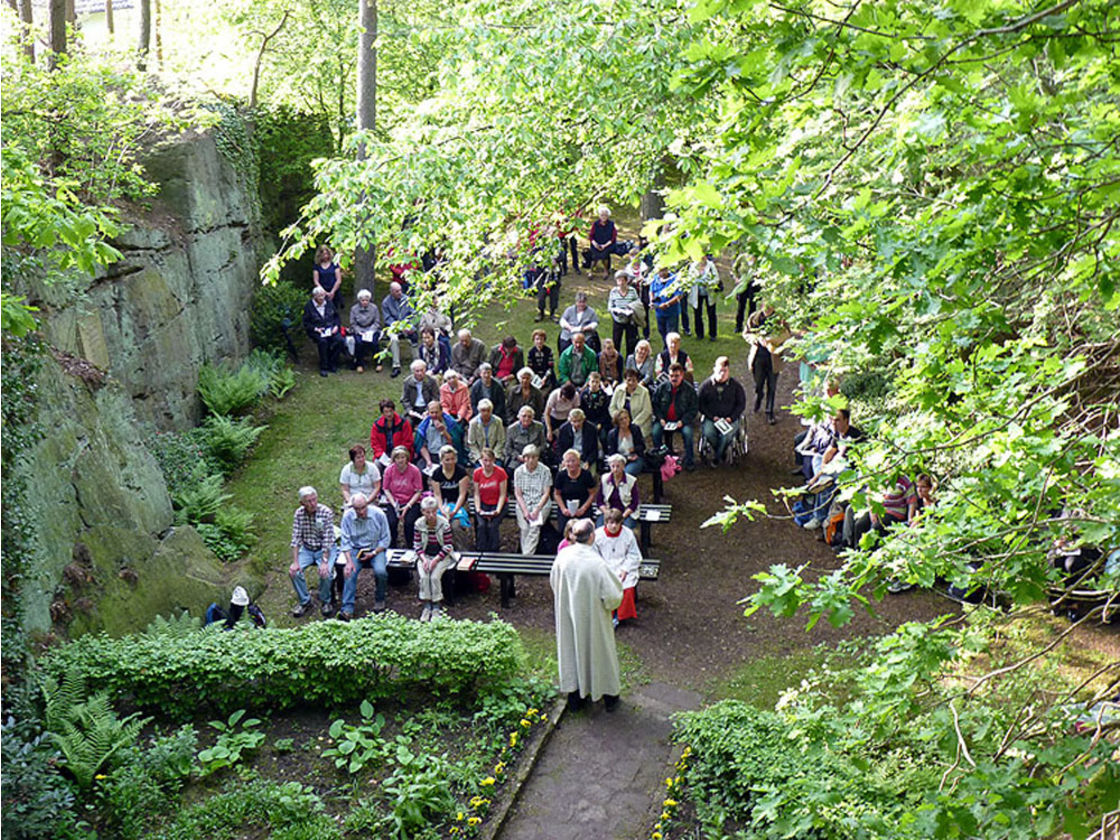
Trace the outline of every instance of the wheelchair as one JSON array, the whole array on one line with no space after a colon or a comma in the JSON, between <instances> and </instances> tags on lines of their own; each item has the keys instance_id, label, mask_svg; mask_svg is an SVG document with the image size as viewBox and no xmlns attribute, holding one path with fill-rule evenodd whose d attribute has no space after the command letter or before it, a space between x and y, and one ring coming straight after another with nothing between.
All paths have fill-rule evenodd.
<instances>
[{"instance_id":1,"label":"wheelchair","mask_svg":"<svg viewBox=\"0 0 1120 840\"><path fill-rule=\"evenodd\" d=\"M726 450L724 463L728 465L736 465L747 455L749 448L749 439L746 418L744 413L739 428ZM703 426L704 416L700 415L698 423L697 436L697 446L698 456L702 461L710 459L713 455L712 448L703 434Z\"/></svg>"}]
</instances>

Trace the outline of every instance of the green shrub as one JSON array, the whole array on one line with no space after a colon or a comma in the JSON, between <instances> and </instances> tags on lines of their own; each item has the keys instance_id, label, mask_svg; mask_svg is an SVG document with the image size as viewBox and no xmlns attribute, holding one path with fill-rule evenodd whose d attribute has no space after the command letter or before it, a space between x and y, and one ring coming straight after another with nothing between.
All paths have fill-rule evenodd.
<instances>
[{"instance_id":1,"label":"green shrub","mask_svg":"<svg viewBox=\"0 0 1120 840\"><path fill-rule=\"evenodd\" d=\"M284 334L285 329L297 347L303 336L302 323L302 313L310 292L310 281L306 288L299 288L289 282L279 281L275 284L262 286L256 291L250 311L250 338L255 346L267 350L281 353L288 352Z\"/></svg>"},{"instance_id":2,"label":"green shrub","mask_svg":"<svg viewBox=\"0 0 1120 840\"><path fill-rule=\"evenodd\" d=\"M218 464L223 474L227 476L235 470L245 459L248 453L266 427L262 426L253 426L248 418L235 420L223 415L215 415L207 418L200 429L203 446L208 455Z\"/></svg>"},{"instance_id":3,"label":"green shrub","mask_svg":"<svg viewBox=\"0 0 1120 840\"><path fill-rule=\"evenodd\" d=\"M160 840L209 840L220 837L282 837L286 840L341 840L341 830L326 813L322 802L312 789L295 782L280 783L262 780L256 780L247 784L231 784L220 793L180 811L168 827L154 836Z\"/></svg>"},{"instance_id":4,"label":"green shrub","mask_svg":"<svg viewBox=\"0 0 1120 840\"><path fill-rule=\"evenodd\" d=\"M232 371L225 365L214 365L207 363L199 369L198 388L201 398L211 413L221 416L243 413L253 408L269 388L268 376L255 367L245 364Z\"/></svg>"},{"instance_id":5,"label":"green shrub","mask_svg":"<svg viewBox=\"0 0 1120 840\"><path fill-rule=\"evenodd\" d=\"M225 713L241 708L272 710L327 703L345 704L400 696L404 691L422 691L437 694L470 691L512 678L519 669L522 653L517 632L506 623L462 621L421 624L392 613L349 623L323 622L292 629L271 628L246 634L208 631L178 639L152 638L141 634L116 638L90 634L51 652L43 662L48 673L61 674L73 669L112 695L172 717L189 718L208 706Z\"/></svg>"},{"instance_id":6,"label":"green shrub","mask_svg":"<svg viewBox=\"0 0 1120 840\"><path fill-rule=\"evenodd\" d=\"M193 769L197 738L194 728L186 725L168 735L155 737L147 750L135 745L122 753L120 766L98 783L98 810L110 836L128 840L137 840L146 836L154 818L177 807L177 795Z\"/></svg>"},{"instance_id":7,"label":"green shrub","mask_svg":"<svg viewBox=\"0 0 1120 840\"><path fill-rule=\"evenodd\" d=\"M223 491L221 475L211 475L199 483L173 494L172 501L177 510L175 516L177 524L196 524L204 522L213 522L217 513L222 507L232 497Z\"/></svg>"},{"instance_id":8,"label":"green shrub","mask_svg":"<svg viewBox=\"0 0 1120 840\"><path fill-rule=\"evenodd\" d=\"M388 753L388 744L379 736L386 720L382 714L375 714L375 707L367 700L362 700L360 707L362 722L356 725L349 725L341 718L333 721L329 729L329 734L335 744L321 753L322 757L334 759L336 768L341 769L345 768L351 775L359 773L369 765L381 763Z\"/></svg>"},{"instance_id":9,"label":"green shrub","mask_svg":"<svg viewBox=\"0 0 1120 840\"><path fill-rule=\"evenodd\" d=\"M192 634L198 631L202 628L201 618L191 615L187 610L182 610L179 614L166 617L157 615L148 625L143 632L147 636L154 638L180 637Z\"/></svg>"},{"instance_id":10,"label":"green shrub","mask_svg":"<svg viewBox=\"0 0 1120 840\"><path fill-rule=\"evenodd\" d=\"M445 758L432 755L417 755L402 744L398 744L396 755L397 768L381 783L381 790L390 797L390 812L382 822L390 837L407 840L430 826L432 822L451 812L456 804L449 785L451 767Z\"/></svg>"},{"instance_id":11,"label":"green shrub","mask_svg":"<svg viewBox=\"0 0 1120 840\"><path fill-rule=\"evenodd\" d=\"M210 726L219 732L215 744L199 753L198 758L201 765L201 776L205 777L225 768L230 767L240 762L244 754L255 751L265 740L265 734L255 729L262 723L258 718L244 719L246 709L239 709L231 714L226 721L211 721Z\"/></svg>"},{"instance_id":12,"label":"green shrub","mask_svg":"<svg viewBox=\"0 0 1120 840\"><path fill-rule=\"evenodd\" d=\"M268 393L277 399L282 399L295 383L295 377L294 373L281 356L275 352L257 348L252 351L246 361L246 365L252 367L269 379Z\"/></svg>"},{"instance_id":13,"label":"green shrub","mask_svg":"<svg viewBox=\"0 0 1120 840\"><path fill-rule=\"evenodd\" d=\"M59 773L56 765L62 757L46 733L26 740L18 734L16 725L10 722L2 729L2 772L0 778L3 806L0 810L0 832L6 840L61 840L86 836L79 828L73 808L76 798L70 783Z\"/></svg>"},{"instance_id":14,"label":"green shrub","mask_svg":"<svg viewBox=\"0 0 1120 840\"><path fill-rule=\"evenodd\" d=\"M206 453L198 435L194 431L186 433L168 432L158 433L151 437L148 444L149 449L158 462L169 492L172 496L193 488L215 471L208 462Z\"/></svg>"}]
</instances>

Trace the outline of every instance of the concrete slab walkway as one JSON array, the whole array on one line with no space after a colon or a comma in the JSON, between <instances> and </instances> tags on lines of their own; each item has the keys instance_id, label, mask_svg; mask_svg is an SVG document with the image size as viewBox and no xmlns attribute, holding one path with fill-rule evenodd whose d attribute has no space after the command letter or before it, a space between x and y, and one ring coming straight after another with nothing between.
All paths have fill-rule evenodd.
<instances>
[{"instance_id":1,"label":"concrete slab walkway","mask_svg":"<svg viewBox=\"0 0 1120 840\"><path fill-rule=\"evenodd\" d=\"M638 840L646 836L659 815L665 777L671 774L676 756L668 738L671 731L670 714L700 706L700 694L661 683L650 683L625 694L617 712L607 714L600 703L580 713L565 712L497 838L503 840Z\"/></svg>"}]
</instances>

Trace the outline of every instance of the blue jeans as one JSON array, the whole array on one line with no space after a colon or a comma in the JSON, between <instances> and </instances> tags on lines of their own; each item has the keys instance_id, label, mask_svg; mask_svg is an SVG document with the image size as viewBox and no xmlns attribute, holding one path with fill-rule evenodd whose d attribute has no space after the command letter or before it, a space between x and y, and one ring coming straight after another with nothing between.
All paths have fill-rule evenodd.
<instances>
[{"instance_id":1,"label":"blue jeans","mask_svg":"<svg viewBox=\"0 0 1120 840\"><path fill-rule=\"evenodd\" d=\"M290 576L300 604L305 606L310 600L310 595L304 571L309 567L318 565L324 557L324 549L313 551L301 546L298 550L299 571ZM334 564L337 556L337 546L333 544L326 551L326 556L328 563L328 574L319 576L319 598L321 603L325 604L331 601L330 586L331 581L330 571Z\"/></svg>"},{"instance_id":2,"label":"blue jeans","mask_svg":"<svg viewBox=\"0 0 1120 840\"><path fill-rule=\"evenodd\" d=\"M363 568L373 568L376 583L375 590L375 601L384 602L387 589L387 552L383 550L377 552L373 557L360 561L356 559L357 549L352 554L354 561L354 574L345 577L343 590L341 611L353 615L355 606L358 576Z\"/></svg>"},{"instance_id":3,"label":"blue jeans","mask_svg":"<svg viewBox=\"0 0 1120 840\"><path fill-rule=\"evenodd\" d=\"M638 460L632 461L627 461L624 468L625 472L630 475L635 477L639 477L645 468L645 462L643 457L639 456Z\"/></svg>"},{"instance_id":4,"label":"blue jeans","mask_svg":"<svg viewBox=\"0 0 1120 840\"><path fill-rule=\"evenodd\" d=\"M683 424L677 431L681 434L684 445L684 451L683 455L685 465L694 465L694 431L692 426ZM660 447L664 444L666 436L671 436L674 432L665 432L660 422L655 421L652 428L652 436L655 447Z\"/></svg>"},{"instance_id":5,"label":"blue jeans","mask_svg":"<svg viewBox=\"0 0 1120 840\"><path fill-rule=\"evenodd\" d=\"M679 304L666 310L655 309L656 319L658 331L662 339L664 345L667 333L678 331L678 327L680 314L680 307Z\"/></svg>"},{"instance_id":6,"label":"blue jeans","mask_svg":"<svg viewBox=\"0 0 1120 840\"><path fill-rule=\"evenodd\" d=\"M727 449L733 440L740 427L741 419L734 422L730 431L726 434L721 434L712 420L704 418L702 428L702 433L704 437L713 448L717 462L722 462L726 454Z\"/></svg>"}]
</instances>

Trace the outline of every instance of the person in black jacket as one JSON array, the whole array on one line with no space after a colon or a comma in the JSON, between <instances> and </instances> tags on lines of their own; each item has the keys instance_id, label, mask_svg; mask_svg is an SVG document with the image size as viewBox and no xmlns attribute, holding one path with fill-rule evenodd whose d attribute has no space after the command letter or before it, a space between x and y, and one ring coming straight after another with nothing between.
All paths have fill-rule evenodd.
<instances>
[{"instance_id":1,"label":"person in black jacket","mask_svg":"<svg viewBox=\"0 0 1120 840\"><path fill-rule=\"evenodd\" d=\"M730 373L730 363L727 356L719 356L714 363L712 376L705 380L699 390L699 411L703 415L702 434L715 453L713 467L723 462L729 445L734 439L740 427L746 406L746 396L743 387Z\"/></svg>"},{"instance_id":2,"label":"person in black jacket","mask_svg":"<svg viewBox=\"0 0 1120 840\"><path fill-rule=\"evenodd\" d=\"M327 292L320 287L314 287L311 298L305 306L302 319L304 330L318 348L320 375L325 377L332 372L336 372L338 357L344 347L344 343L340 333L341 323L332 303L327 298Z\"/></svg>"},{"instance_id":3,"label":"person in black jacket","mask_svg":"<svg viewBox=\"0 0 1120 840\"><path fill-rule=\"evenodd\" d=\"M684 379L684 367L675 361L669 368L669 377L667 381L659 383L652 396L654 418L652 436L655 447L660 447L670 439L673 431L679 431L684 443L684 468L690 471L695 469L693 428L699 409L699 401L695 388Z\"/></svg>"},{"instance_id":4,"label":"person in black jacket","mask_svg":"<svg viewBox=\"0 0 1120 840\"><path fill-rule=\"evenodd\" d=\"M571 450L578 451L583 468L589 469L598 463L599 447L599 431L596 425L587 420L584 411L578 407L569 412L568 420L558 429L556 451L561 454Z\"/></svg>"}]
</instances>

